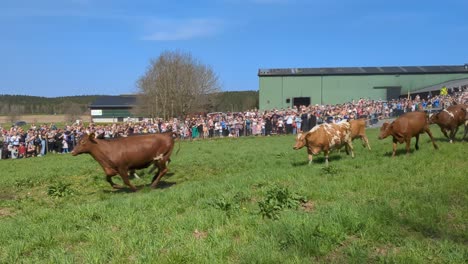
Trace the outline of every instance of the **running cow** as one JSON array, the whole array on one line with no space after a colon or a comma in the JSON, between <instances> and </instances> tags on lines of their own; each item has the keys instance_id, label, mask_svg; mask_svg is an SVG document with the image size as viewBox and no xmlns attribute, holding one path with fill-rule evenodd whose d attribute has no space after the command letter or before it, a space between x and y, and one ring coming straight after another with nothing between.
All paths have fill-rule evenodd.
<instances>
[{"instance_id":1,"label":"running cow","mask_svg":"<svg viewBox=\"0 0 468 264\"><path fill-rule=\"evenodd\" d=\"M352 140L359 138L360 138L362 142L364 147L367 147L370 151L371 149L366 133L365 128L366 130L366 120L364 119L358 119L356 120L350 120L349 123L350 123L351 135Z\"/></svg>"},{"instance_id":2,"label":"running cow","mask_svg":"<svg viewBox=\"0 0 468 264\"><path fill-rule=\"evenodd\" d=\"M330 151L334 149L339 149L344 146L346 147L346 152L349 156L349 151L354 159L354 155L352 143L350 123L346 122L336 124L323 124L316 126L307 133L301 133L297 135L296 142L293 149L297 150L306 146L308 154L309 164L311 164L313 159L313 155L318 155L322 151L324 152L326 164L328 167L328 160Z\"/></svg>"},{"instance_id":3,"label":"running cow","mask_svg":"<svg viewBox=\"0 0 468 264\"><path fill-rule=\"evenodd\" d=\"M460 125L465 124L465 129L463 138L464 140L468 131L467 115L467 105L463 104L453 105L437 113L430 116L430 124L436 124L440 127L443 134L449 139L450 143L453 143L453 141ZM451 132L448 136L447 132Z\"/></svg>"},{"instance_id":4,"label":"running cow","mask_svg":"<svg viewBox=\"0 0 468 264\"><path fill-rule=\"evenodd\" d=\"M135 186L130 183L129 178L129 173L134 174L135 170L146 168L152 164L159 169L152 180L151 187L155 188L161 177L165 175L167 171L167 164L170 160L170 156L173 150L174 144L174 140L172 131L167 133L153 134L147 134L111 139L96 139L94 133L88 135L84 135L80 138L77 146L73 149L72 154L74 156L85 153L89 153L102 167L106 175L107 180L113 188L123 188L112 181L112 177L118 174L126 185L133 191L137 190Z\"/></svg>"},{"instance_id":5,"label":"running cow","mask_svg":"<svg viewBox=\"0 0 468 264\"><path fill-rule=\"evenodd\" d=\"M401 143L406 142L406 151L408 155L410 151L410 143L412 137L416 137L416 142L415 147L417 151L418 149L419 135L425 132L428 134L432 141L434 148L438 149L431 132L429 128L429 123L426 116L425 112L410 112L402 115L395 120L391 123L385 122L381 128L380 132L379 139L384 139L389 136L393 136L393 150L392 157L395 157L396 151L397 143Z\"/></svg>"}]
</instances>

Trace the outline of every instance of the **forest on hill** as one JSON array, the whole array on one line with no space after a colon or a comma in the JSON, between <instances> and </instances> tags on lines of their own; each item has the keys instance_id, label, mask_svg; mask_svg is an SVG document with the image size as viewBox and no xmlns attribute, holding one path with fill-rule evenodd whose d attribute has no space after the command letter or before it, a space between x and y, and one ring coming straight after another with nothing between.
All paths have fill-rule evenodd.
<instances>
[{"instance_id":1,"label":"forest on hill","mask_svg":"<svg viewBox=\"0 0 468 264\"><path fill-rule=\"evenodd\" d=\"M56 97L51 98L45 97L18 95L0 95L0 115L6 116L7 115L51 115L55 114L59 115L63 114L68 115L81 115L89 113L89 105L93 103L96 99L103 95L88 95L78 96ZM234 111L245 111L243 110L258 108L259 100L258 91L236 91L232 92L228 91L210 95L212 104L205 112L210 112L217 111L221 112Z\"/></svg>"}]
</instances>

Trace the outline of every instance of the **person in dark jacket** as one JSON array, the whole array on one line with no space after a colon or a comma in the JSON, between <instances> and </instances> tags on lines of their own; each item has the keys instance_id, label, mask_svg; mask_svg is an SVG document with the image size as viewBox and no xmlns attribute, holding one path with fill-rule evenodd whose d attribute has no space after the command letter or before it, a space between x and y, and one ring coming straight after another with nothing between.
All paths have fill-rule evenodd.
<instances>
[{"instance_id":1,"label":"person in dark jacket","mask_svg":"<svg viewBox=\"0 0 468 264\"><path fill-rule=\"evenodd\" d=\"M316 114L314 111L310 116L308 120L308 128L309 130L316 126L317 124L317 119Z\"/></svg>"},{"instance_id":2,"label":"person in dark jacket","mask_svg":"<svg viewBox=\"0 0 468 264\"><path fill-rule=\"evenodd\" d=\"M300 123L302 124L301 129L304 133L305 132L309 131L308 116L307 112L304 110L303 109L301 116L300 115L301 119L302 122Z\"/></svg>"},{"instance_id":3,"label":"person in dark jacket","mask_svg":"<svg viewBox=\"0 0 468 264\"><path fill-rule=\"evenodd\" d=\"M267 136L271 135L272 129L272 124L271 119L268 115L265 119L265 136Z\"/></svg>"}]
</instances>

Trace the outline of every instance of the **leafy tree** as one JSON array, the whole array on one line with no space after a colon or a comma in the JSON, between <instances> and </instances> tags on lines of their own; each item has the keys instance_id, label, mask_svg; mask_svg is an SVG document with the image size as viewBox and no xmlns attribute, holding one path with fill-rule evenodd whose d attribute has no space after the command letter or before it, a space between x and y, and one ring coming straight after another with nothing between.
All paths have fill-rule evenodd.
<instances>
[{"instance_id":1,"label":"leafy tree","mask_svg":"<svg viewBox=\"0 0 468 264\"><path fill-rule=\"evenodd\" d=\"M154 117L161 117L166 118L174 116L179 116L194 112L206 112L210 110L215 103L206 96L220 91L220 86L217 75L211 67L202 63L196 59L189 53L185 53L178 51L165 51L156 59L151 60L148 68L145 74L139 79L137 83L139 90L139 111L144 114Z\"/></svg>"}]
</instances>

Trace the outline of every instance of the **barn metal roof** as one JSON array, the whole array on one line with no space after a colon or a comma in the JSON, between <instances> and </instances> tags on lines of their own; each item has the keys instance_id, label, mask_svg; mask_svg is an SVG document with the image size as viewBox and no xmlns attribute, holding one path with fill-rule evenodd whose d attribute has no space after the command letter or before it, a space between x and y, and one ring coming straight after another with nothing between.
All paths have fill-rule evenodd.
<instances>
[{"instance_id":1,"label":"barn metal roof","mask_svg":"<svg viewBox=\"0 0 468 264\"><path fill-rule=\"evenodd\" d=\"M124 96L102 96L97 98L90 106L90 108L98 108L123 107L131 107L136 105L136 96L132 95L126 95Z\"/></svg>"},{"instance_id":2,"label":"barn metal roof","mask_svg":"<svg viewBox=\"0 0 468 264\"><path fill-rule=\"evenodd\" d=\"M435 74L468 73L468 64L463 65L430 66L396 66L374 67L344 67L322 68L288 68L266 69L258 69L258 76L262 77L271 76L314 76L337 75L373 75L416 74Z\"/></svg>"},{"instance_id":3,"label":"barn metal roof","mask_svg":"<svg viewBox=\"0 0 468 264\"><path fill-rule=\"evenodd\" d=\"M435 85L428 86L418 90L413 91L410 93L419 93L433 91L439 90L444 86L448 88L457 87L467 86L468 84L468 78L463 78L465 79L461 79L453 80L445 82Z\"/></svg>"}]
</instances>

